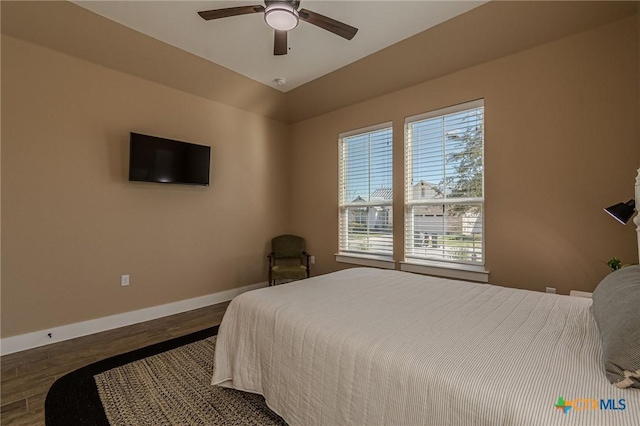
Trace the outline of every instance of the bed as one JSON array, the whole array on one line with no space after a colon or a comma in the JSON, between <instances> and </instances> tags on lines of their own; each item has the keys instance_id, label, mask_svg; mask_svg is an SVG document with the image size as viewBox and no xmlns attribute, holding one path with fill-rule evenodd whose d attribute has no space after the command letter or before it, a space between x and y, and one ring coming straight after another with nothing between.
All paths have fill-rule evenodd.
<instances>
[{"instance_id":1,"label":"bed","mask_svg":"<svg viewBox=\"0 0 640 426\"><path fill-rule=\"evenodd\" d=\"M228 307L217 338L213 384L264 395L268 406L292 425L640 425L640 389L632 388L639 380L628 376L631 386L622 389L613 385L604 366L611 361L608 341L603 338L603 326L616 331L615 312L596 315L590 298L573 297L424 276L405 272L367 268L354 268L284 285L249 292L235 298ZM617 295L611 290L625 287L614 281L603 295L628 304L628 298ZM624 273L633 280L640 276L640 267L630 267ZM633 349L640 348L640 334L631 335ZM626 331L624 337L637 332L637 326ZM604 317L609 325L595 319Z\"/></svg>"}]
</instances>

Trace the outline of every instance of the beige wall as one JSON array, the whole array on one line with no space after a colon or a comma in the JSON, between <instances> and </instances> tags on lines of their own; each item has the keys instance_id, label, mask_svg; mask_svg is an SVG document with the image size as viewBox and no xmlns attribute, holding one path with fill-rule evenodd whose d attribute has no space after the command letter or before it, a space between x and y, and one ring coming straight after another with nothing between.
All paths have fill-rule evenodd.
<instances>
[{"instance_id":1,"label":"beige wall","mask_svg":"<svg viewBox=\"0 0 640 426\"><path fill-rule=\"evenodd\" d=\"M392 120L394 124L395 259L402 260L402 231L403 125L404 117L479 98L485 98L486 231L486 263L493 284L539 290L546 286L557 287L559 292L566 293L571 289L591 290L607 272L606 260L615 255L626 261L637 261L635 234L630 226L621 226L602 211L604 207L633 197L633 179L640 162L637 17L633 16L599 28L543 45L298 123L292 126L293 155L296 159L292 182L292 228L310 241L309 250L317 256L316 274L347 267L335 262L333 254L337 251L337 136L341 132Z\"/></svg>"},{"instance_id":2,"label":"beige wall","mask_svg":"<svg viewBox=\"0 0 640 426\"><path fill-rule=\"evenodd\" d=\"M214 63L143 34L123 25L96 14L69 1L15 1L1 0L0 5L2 12L2 33L23 40L99 64L204 98L282 121L286 120L285 94Z\"/></svg>"},{"instance_id":3,"label":"beige wall","mask_svg":"<svg viewBox=\"0 0 640 426\"><path fill-rule=\"evenodd\" d=\"M290 119L293 123L306 119L436 78L573 34L637 13L638 2L618 1L492 1L368 56L286 93ZM419 55L410 53L420 51Z\"/></svg>"},{"instance_id":4,"label":"beige wall","mask_svg":"<svg viewBox=\"0 0 640 426\"><path fill-rule=\"evenodd\" d=\"M430 61L421 61L423 83L404 89L416 72L405 75L403 65L378 93L355 72L359 64L321 79L285 96L181 53L100 18L91 17L85 41L72 30L77 20L84 22L86 12L60 1L41 10L35 2L3 3L2 64L2 301L2 338L181 300L266 280L265 254L270 237L284 231L302 234L319 262L312 269L315 275L349 266L333 261L337 246L337 133L393 119L395 129L396 259L402 258L403 117L482 97L486 100L486 161L487 265L492 283L540 290L550 285L565 293L572 289L591 290L607 271L604 261L614 255L631 262L637 257L632 226L621 226L601 212L603 207L632 197L632 181L640 162L640 63L640 23L637 16L479 65L470 63L437 76L429 74ZM127 182L128 131L136 131L212 146L212 186L205 188ZM487 19L495 37L520 37L513 53L536 43L535 32L505 26L514 12L504 3L474 9ZM393 47L392 57L414 57L423 40L466 26L473 18L468 16ZM573 29L581 31L599 24L595 16L613 17L630 13L626 4L612 6L611 13L594 13L591 2L582 4L592 12L567 15L584 17ZM123 60L114 49L96 57L95 40L108 40L107 32L127 47ZM156 71L155 60L166 57L185 64L183 75ZM360 92L333 105L331 93L356 84ZM277 120L308 118L319 111L328 113L289 126ZM119 284L121 274L131 274L131 286L122 289ZM488 49L489 57L474 56L477 63L500 56L496 50ZM546 24L566 28L566 14ZM557 30L542 31L543 41L560 35ZM141 49L154 59L150 63L135 53ZM214 83L201 85L202 76L212 75ZM386 94L363 102L362 96Z\"/></svg>"},{"instance_id":5,"label":"beige wall","mask_svg":"<svg viewBox=\"0 0 640 426\"><path fill-rule=\"evenodd\" d=\"M5 36L2 37L2 240L2 338L15 335L196 297L266 280L266 242L276 233L287 231L289 196L285 164L288 158L289 130L288 125ZM207 187L128 183L128 140L130 130L212 146L211 186ZM120 287L121 274L131 274L131 286Z\"/></svg>"}]
</instances>

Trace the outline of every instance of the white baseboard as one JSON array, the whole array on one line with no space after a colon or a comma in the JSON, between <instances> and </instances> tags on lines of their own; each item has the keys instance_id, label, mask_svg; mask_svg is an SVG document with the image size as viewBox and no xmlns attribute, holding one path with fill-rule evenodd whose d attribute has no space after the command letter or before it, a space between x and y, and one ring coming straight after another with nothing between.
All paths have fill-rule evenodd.
<instances>
[{"instance_id":1,"label":"white baseboard","mask_svg":"<svg viewBox=\"0 0 640 426\"><path fill-rule=\"evenodd\" d=\"M0 339L0 355L5 355L54 343L147 321L188 311L212 305L230 300L242 293L267 286L268 283L264 282L239 288L224 291L190 299L105 317L24 334Z\"/></svg>"}]
</instances>

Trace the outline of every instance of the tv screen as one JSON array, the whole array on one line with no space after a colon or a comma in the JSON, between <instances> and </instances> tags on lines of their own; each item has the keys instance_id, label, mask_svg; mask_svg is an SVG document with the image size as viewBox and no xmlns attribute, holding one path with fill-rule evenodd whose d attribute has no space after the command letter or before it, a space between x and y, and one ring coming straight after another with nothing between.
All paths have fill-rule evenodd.
<instances>
[{"instance_id":1,"label":"tv screen","mask_svg":"<svg viewBox=\"0 0 640 426\"><path fill-rule=\"evenodd\" d=\"M131 132L130 137L129 181L135 181L209 186L210 169L210 147L135 133Z\"/></svg>"}]
</instances>

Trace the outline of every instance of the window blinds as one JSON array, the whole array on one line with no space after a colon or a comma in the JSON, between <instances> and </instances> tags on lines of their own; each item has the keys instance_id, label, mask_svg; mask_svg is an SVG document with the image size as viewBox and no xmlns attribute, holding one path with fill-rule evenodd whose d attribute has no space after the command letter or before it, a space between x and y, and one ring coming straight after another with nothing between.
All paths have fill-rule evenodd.
<instances>
[{"instance_id":1,"label":"window blinds","mask_svg":"<svg viewBox=\"0 0 640 426\"><path fill-rule=\"evenodd\" d=\"M339 144L339 249L340 253L358 253L391 257L393 253L393 221L392 208L393 198L392 181L393 177L392 158L392 133L391 122L385 124L340 135Z\"/></svg>"},{"instance_id":2,"label":"window blinds","mask_svg":"<svg viewBox=\"0 0 640 426\"><path fill-rule=\"evenodd\" d=\"M484 264L483 211L484 197L483 193L484 179L483 153L484 149L484 102L480 100L405 119L405 258L410 259L427 259L459 263Z\"/></svg>"}]
</instances>

